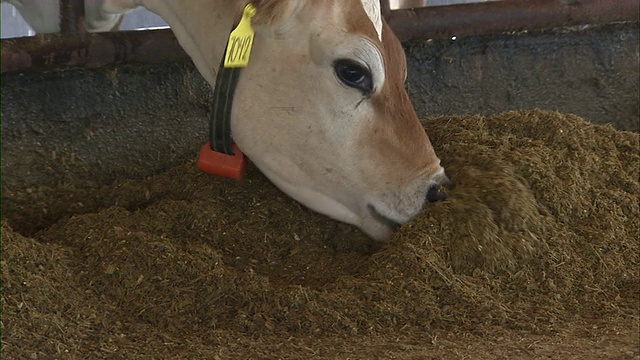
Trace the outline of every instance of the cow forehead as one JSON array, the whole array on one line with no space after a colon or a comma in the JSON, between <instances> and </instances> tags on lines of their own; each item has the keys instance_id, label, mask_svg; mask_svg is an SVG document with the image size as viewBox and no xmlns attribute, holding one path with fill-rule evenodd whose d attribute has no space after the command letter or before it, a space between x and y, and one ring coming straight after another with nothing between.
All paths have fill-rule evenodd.
<instances>
[{"instance_id":1,"label":"cow forehead","mask_svg":"<svg viewBox=\"0 0 640 360\"><path fill-rule=\"evenodd\" d=\"M380 1L378 0L360 0L365 11L367 15L371 21L376 31L379 40L382 41L382 27L383 29L382 22L381 14Z\"/></svg>"},{"instance_id":2,"label":"cow forehead","mask_svg":"<svg viewBox=\"0 0 640 360\"><path fill-rule=\"evenodd\" d=\"M381 15L380 9L379 0L356 0L346 1L342 0L333 2L333 10L340 14L339 21L343 21L346 26L345 30L349 33L362 35L370 39L376 44L381 45L383 38L383 34L384 22Z\"/></svg>"}]
</instances>

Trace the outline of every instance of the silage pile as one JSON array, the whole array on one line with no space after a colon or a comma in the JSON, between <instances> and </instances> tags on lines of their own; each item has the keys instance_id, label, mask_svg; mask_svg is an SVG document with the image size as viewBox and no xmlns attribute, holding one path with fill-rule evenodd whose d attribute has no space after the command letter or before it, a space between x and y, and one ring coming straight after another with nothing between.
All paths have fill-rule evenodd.
<instances>
[{"instance_id":1,"label":"silage pile","mask_svg":"<svg viewBox=\"0 0 640 360\"><path fill-rule=\"evenodd\" d=\"M496 326L532 333L549 333L561 328L567 320L638 317L640 150L638 134L590 124L577 117L544 111L511 112L491 117L444 117L427 119L426 128L455 185L447 201L430 206L422 215L402 228L390 243L379 249L355 229L310 212L280 193L254 168L240 184L199 173L192 162L144 180L128 180L108 187L92 189L30 189L24 192L3 192L2 260L3 354L9 358L45 357L56 353L90 357L135 358L143 354L171 357L234 358L239 355L271 358L322 343L351 339L405 337L419 339L436 330L482 333ZM317 350L331 359L331 348Z\"/></svg>"}]
</instances>

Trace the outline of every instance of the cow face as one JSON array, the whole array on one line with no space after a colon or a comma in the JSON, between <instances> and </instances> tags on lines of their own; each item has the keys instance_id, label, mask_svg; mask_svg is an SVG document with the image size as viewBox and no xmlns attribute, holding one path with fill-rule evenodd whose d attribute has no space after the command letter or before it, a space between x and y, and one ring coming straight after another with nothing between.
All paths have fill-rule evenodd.
<instances>
[{"instance_id":1,"label":"cow face","mask_svg":"<svg viewBox=\"0 0 640 360\"><path fill-rule=\"evenodd\" d=\"M259 2L254 22L256 36L249 66L244 69L236 92L232 116L232 135L240 147L272 182L290 196L312 209L344 222L356 225L376 240L386 240L397 225L407 222L420 211L428 194L432 200L441 197L435 189L447 179L427 136L416 115L404 86L406 75L406 61L402 47L388 26L371 14L375 12L359 1L304 1L280 0Z\"/></svg>"}]
</instances>

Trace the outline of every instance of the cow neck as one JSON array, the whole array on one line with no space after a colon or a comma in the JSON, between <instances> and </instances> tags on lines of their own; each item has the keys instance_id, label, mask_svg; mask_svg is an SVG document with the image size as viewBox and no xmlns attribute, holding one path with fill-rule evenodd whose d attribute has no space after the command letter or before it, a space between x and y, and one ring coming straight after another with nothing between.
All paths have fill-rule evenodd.
<instances>
[{"instance_id":1,"label":"cow neck","mask_svg":"<svg viewBox=\"0 0 640 360\"><path fill-rule=\"evenodd\" d=\"M233 141L231 137L231 114L234 95L241 72L246 63L242 65L229 66L227 60L231 48L229 45L232 40L233 33L241 26L241 22L247 21L250 28L250 19L252 15L248 16L248 13L255 9L251 1L244 9L239 18L235 21L226 44L224 53L221 60L217 73L213 96L212 110L210 113L210 126L209 137L211 150L229 155L235 155L232 149ZM252 36L248 51L250 53L253 40Z\"/></svg>"}]
</instances>

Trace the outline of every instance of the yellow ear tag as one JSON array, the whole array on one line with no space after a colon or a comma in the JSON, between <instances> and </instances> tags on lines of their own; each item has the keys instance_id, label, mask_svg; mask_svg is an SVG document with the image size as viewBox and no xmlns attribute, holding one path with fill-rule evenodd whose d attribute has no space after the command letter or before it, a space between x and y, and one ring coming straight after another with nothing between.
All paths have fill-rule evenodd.
<instances>
[{"instance_id":1,"label":"yellow ear tag","mask_svg":"<svg viewBox=\"0 0 640 360\"><path fill-rule=\"evenodd\" d=\"M248 64L253 44L254 34L251 23L251 18L255 15L256 10L253 4L249 3L245 7L243 11L242 17L237 27L231 32L229 37L225 56L224 67L229 68L246 67Z\"/></svg>"}]
</instances>

